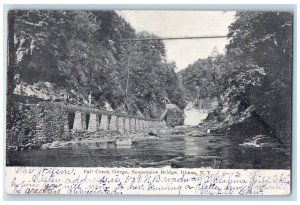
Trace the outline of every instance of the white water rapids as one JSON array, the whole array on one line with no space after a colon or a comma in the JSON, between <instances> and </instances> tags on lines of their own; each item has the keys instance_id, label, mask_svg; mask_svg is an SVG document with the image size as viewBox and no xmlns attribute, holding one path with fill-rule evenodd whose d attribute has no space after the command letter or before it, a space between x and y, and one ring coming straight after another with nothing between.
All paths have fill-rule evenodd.
<instances>
[{"instance_id":1,"label":"white water rapids","mask_svg":"<svg viewBox=\"0 0 300 205\"><path fill-rule=\"evenodd\" d=\"M193 108L193 107L190 102L184 111L185 116L185 120L183 124L192 126L199 125L199 123L203 121L207 116L208 115L208 111L205 109L201 109Z\"/></svg>"}]
</instances>

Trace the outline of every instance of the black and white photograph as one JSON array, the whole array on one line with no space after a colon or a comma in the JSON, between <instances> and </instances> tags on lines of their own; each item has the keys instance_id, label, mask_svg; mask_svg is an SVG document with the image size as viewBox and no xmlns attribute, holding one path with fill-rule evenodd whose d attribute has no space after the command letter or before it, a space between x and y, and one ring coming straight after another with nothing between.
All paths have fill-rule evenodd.
<instances>
[{"instance_id":1,"label":"black and white photograph","mask_svg":"<svg viewBox=\"0 0 300 205\"><path fill-rule=\"evenodd\" d=\"M230 169L280 169L287 170L291 169L292 115L293 26L293 15L292 11L252 10L245 11L171 10L71 10L9 10L8 15L7 39L8 61L7 67L6 146L6 167L93 167L116 168L168 168L176 170L181 168Z\"/></svg>"}]
</instances>

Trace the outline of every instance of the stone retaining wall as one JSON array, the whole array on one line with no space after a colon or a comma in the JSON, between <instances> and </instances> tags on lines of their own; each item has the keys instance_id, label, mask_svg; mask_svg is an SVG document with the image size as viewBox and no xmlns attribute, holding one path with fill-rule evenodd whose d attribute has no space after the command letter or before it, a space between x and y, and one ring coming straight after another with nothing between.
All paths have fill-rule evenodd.
<instances>
[{"instance_id":1,"label":"stone retaining wall","mask_svg":"<svg viewBox=\"0 0 300 205\"><path fill-rule=\"evenodd\" d=\"M47 102L44 102L36 104L27 104L17 103L10 116L17 119L9 119L11 124L8 128L7 137L7 144L11 146L15 146L21 143L25 144L34 140L49 141L57 141L64 140L69 137L73 133L79 133L78 136L89 136L89 133L93 133L99 130L114 132L125 133L127 134L141 132L146 132L153 128L157 128L160 126L165 126L164 122L140 119L133 117L124 117L105 114L85 113L79 111L71 112Z\"/></svg>"}]
</instances>

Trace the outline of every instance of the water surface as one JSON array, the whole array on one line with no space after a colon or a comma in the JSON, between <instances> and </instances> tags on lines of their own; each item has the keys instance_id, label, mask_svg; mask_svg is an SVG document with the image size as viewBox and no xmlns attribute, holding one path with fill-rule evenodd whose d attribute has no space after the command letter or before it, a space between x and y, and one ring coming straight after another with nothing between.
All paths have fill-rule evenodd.
<instances>
[{"instance_id":1,"label":"water surface","mask_svg":"<svg viewBox=\"0 0 300 205\"><path fill-rule=\"evenodd\" d=\"M130 146L116 146L115 144L99 143L93 143L86 145L79 145L71 147L57 148L42 150L38 149L7 153L7 166L42 166L75 167L148 167L197 168L224 168L247 169L285 169L289 168L290 160L288 156L284 153L282 149L266 147L262 148L246 147L241 147L237 137L211 135L199 137L194 137L183 135L167 135L158 140L145 140L135 143Z\"/></svg>"}]
</instances>

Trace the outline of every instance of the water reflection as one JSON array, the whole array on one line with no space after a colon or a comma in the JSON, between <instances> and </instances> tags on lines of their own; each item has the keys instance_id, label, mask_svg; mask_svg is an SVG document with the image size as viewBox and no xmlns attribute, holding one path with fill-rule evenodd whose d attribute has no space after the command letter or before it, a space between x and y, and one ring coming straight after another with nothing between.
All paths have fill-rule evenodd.
<instances>
[{"instance_id":1,"label":"water reflection","mask_svg":"<svg viewBox=\"0 0 300 205\"><path fill-rule=\"evenodd\" d=\"M188 137L183 138L184 140L184 154L187 156L191 156L195 157L197 156L201 156L205 155L208 151L207 149L207 145L208 141L207 138L197 137L199 138L193 137L188 136Z\"/></svg>"}]
</instances>

